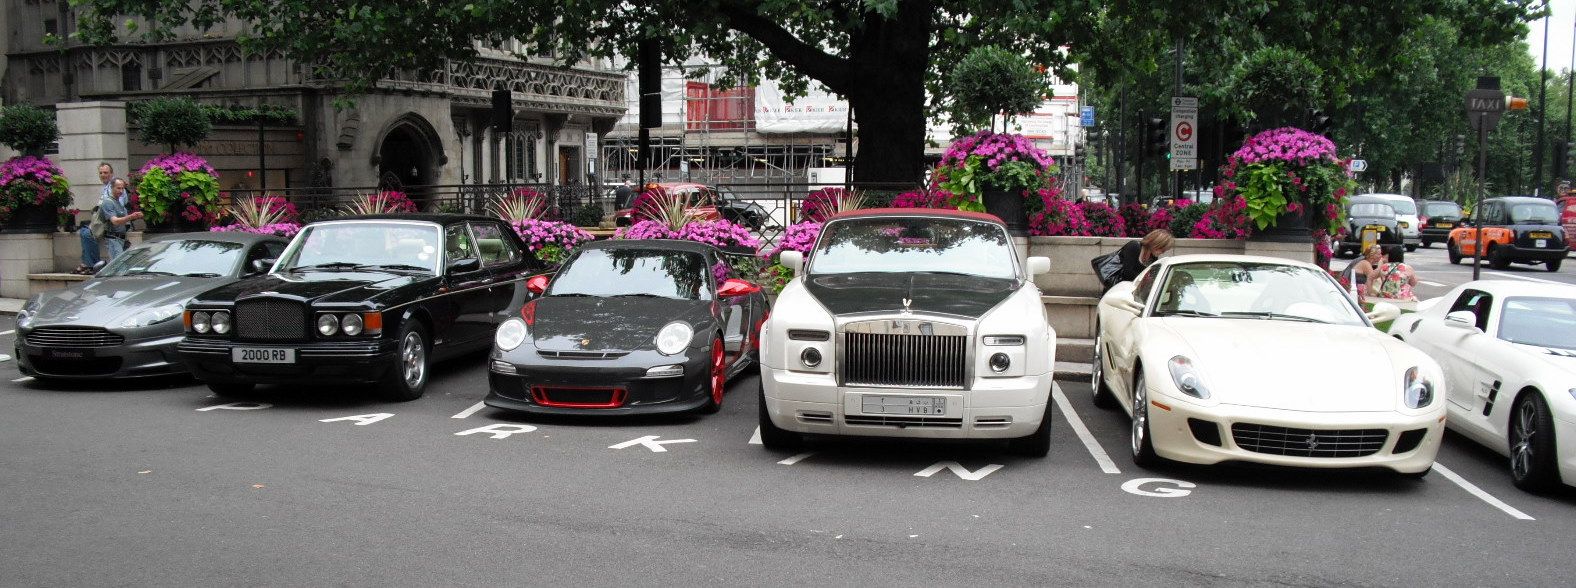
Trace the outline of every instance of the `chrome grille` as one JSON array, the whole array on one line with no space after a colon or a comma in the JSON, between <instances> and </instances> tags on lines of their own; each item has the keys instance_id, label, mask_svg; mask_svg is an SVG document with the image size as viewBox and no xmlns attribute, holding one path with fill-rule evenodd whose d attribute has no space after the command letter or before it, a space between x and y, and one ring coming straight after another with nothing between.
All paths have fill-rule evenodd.
<instances>
[{"instance_id":1,"label":"chrome grille","mask_svg":"<svg viewBox=\"0 0 1576 588\"><path fill-rule=\"evenodd\" d=\"M1292 428L1246 423L1237 423L1232 425L1233 440L1239 448L1249 451L1268 454L1300 457L1333 458L1361 457L1375 454L1382 449L1387 440L1388 433L1385 429L1319 430Z\"/></svg>"},{"instance_id":2,"label":"chrome grille","mask_svg":"<svg viewBox=\"0 0 1576 588\"><path fill-rule=\"evenodd\" d=\"M921 321L873 321L849 325L843 335L843 358L839 365L844 385L859 386L962 389L966 385L968 358L968 336L962 327ZM891 333L895 330L908 333Z\"/></svg>"},{"instance_id":3,"label":"chrome grille","mask_svg":"<svg viewBox=\"0 0 1576 588\"><path fill-rule=\"evenodd\" d=\"M245 340L306 340L309 334L306 306L298 302L271 298L259 298L236 302L234 324L238 338Z\"/></svg>"},{"instance_id":4,"label":"chrome grille","mask_svg":"<svg viewBox=\"0 0 1576 588\"><path fill-rule=\"evenodd\" d=\"M45 326L36 328L27 333L25 340L29 346L40 347L109 347L118 346L124 343L124 337L96 327L79 327Z\"/></svg>"}]
</instances>

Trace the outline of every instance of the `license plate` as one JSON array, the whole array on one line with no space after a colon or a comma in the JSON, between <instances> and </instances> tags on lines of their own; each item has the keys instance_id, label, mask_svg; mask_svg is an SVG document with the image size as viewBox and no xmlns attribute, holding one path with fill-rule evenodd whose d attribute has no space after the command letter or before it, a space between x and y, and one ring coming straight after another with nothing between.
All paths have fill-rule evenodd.
<instances>
[{"instance_id":1,"label":"license plate","mask_svg":"<svg viewBox=\"0 0 1576 588\"><path fill-rule=\"evenodd\" d=\"M1547 239L1536 239L1535 242L1535 248L1543 248L1547 247Z\"/></svg>"},{"instance_id":2,"label":"license plate","mask_svg":"<svg viewBox=\"0 0 1576 588\"><path fill-rule=\"evenodd\" d=\"M1377 225L1371 225L1366 227L1365 226L1365 230L1371 230L1377 232L1386 232L1388 227Z\"/></svg>"},{"instance_id":3,"label":"license plate","mask_svg":"<svg viewBox=\"0 0 1576 588\"><path fill-rule=\"evenodd\" d=\"M1530 237L1538 239L1548 239L1553 237L1553 234L1549 232L1531 232L1529 235Z\"/></svg>"},{"instance_id":4,"label":"license plate","mask_svg":"<svg viewBox=\"0 0 1576 588\"><path fill-rule=\"evenodd\" d=\"M907 415L945 415L946 397L885 396L879 396L865 395L862 399L862 411L866 414Z\"/></svg>"},{"instance_id":5,"label":"license plate","mask_svg":"<svg viewBox=\"0 0 1576 588\"><path fill-rule=\"evenodd\" d=\"M286 348L234 348L232 352L232 361L238 363L295 364L295 350Z\"/></svg>"},{"instance_id":6,"label":"license plate","mask_svg":"<svg viewBox=\"0 0 1576 588\"><path fill-rule=\"evenodd\" d=\"M1451 223L1437 223L1435 224L1436 228L1453 228Z\"/></svg>"},{"instance_id":7,"label":"license plate","mask_svg":"<svg viewBox=\"0 0 1576 588\"><path fill-rule=\"evenodd\" d=\"M90 349L44 349L44 357L52 359L86 359L94 357L94 352Z\"/></svg>"}]
</instances>

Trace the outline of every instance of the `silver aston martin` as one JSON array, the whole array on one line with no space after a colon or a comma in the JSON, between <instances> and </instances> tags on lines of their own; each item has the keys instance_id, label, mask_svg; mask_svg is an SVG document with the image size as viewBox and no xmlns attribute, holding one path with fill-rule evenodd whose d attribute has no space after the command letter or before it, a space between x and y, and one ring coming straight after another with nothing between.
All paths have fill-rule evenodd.
<instances>
[{"instance_id":1,"label":"silver aston martin","mask_svg":"<svg viewBox=\"0 0 1576 588\"><path fill-rule=\"evenodd\" d=\"M17 316L16 356L21 373L43 380L122 378L152 376L186 372L175 349L184 332L181 317L184 303L194 295L267 270L289 242L277 236L223 232L158 235L120 254L91 279L66 289L31 296Z\"/></svg>"}]
</instances>

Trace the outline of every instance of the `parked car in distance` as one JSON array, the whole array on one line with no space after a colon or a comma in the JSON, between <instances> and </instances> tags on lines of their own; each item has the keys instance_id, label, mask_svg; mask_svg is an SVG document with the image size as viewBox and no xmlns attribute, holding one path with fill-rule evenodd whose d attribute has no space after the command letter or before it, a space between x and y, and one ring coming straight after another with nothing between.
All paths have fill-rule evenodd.
<instances>
[{"instance_id":1,"label":"parked car in distance","mask_svg":"<svg viewBox=\"0 0 1576 588\"><path fill-rule=\"evenodd\" d=\"M1458 286L1445 296L1420 303L1416 313L1405 315L1393 322L1388 332L1432 356L1445 369L1448 427L1506 457L1513 483L1528 491L1545 491L1562 484L1576 486L1576 399L1570 391L1576 389L1576 286L1504 280L1481 280Z\"/></svg>"},{"instance_id":2,"label":"parked car in distance","mask_svg":"<svg viewBox=\"0 0 1576 588\"><path fill-rule=\"evenodd\" d=\"M1495 269L1504 270L1512 263L1543 264L1547 271L1557 272L1568 252L1563 226L1560 226L1560 212L1552 200L1534 197L1499 197L1484 200L1472 213L1478 217L1471 224L1464 223L1451 232L1447 244L1448 257L1453 264L1476 256L1479 244L1476 224L1480 219L1482 226L1482 258Z\"/></svg>"},{"instance_id":3,"label":"parked car in distance","mask_svg":"<svg viewBox=\"0 0 1576 588\"><path fill-rule=\"evenodd\" d=\"M1421 214L1419 220L1421 226L1420 235L1420 247L1427 248L1433 243L1443 243L1448 241L1450 232L1460 224L1464 216L1461 206L1455 202L1440 200L1423 200L1418 203Z\"/></svg>"},{"instance_id":4,"label":"parked car in distance","mask_svg":"<svg viewBox=\"0 0 1576 588\"><path fill-rule=\"evenodd\" d=\"M1394 194L1368 194L1359 196L1380 199L1390 204L1395 211L1402 242L1408 252L1414 251L1422 242L1419 210L1416 203L1411 197Z\"/></svg>"},{"instance_id":5,"label":"parked car in distance","mask_svg":"<svg viewBox=\"0 0 1576 588\"><path fill-rule=\"evenodd\" d=\"M528 280L528 288L539 296L526 303L517 317L507 319L497 331L489 364L489 393L484 402L496 408L534 413L611 415L686 412L714 413L721 407L727 380L753 366L759 348L759 329L768 312L768 302L760 287L733 276L720 251L709 245L688 241L658 240L604 240L582 245L550 279L545 275Z\"/></svg>"},{"instance_id":6,"label":"parked car in distance","mask_svg":"<svg viewBox=\"0 0 1576 588\"><path fill-rule=\"evenodd\" d=\"M687 216L697 220L710 220L723 219L759 231L767 224L770 215L764 207L752 201L738 199L729 191L697 183L678 182L656 184L670 195L681 196L688 199ZM615 226L622 227L634 224L636 211L632 208L619 209L613 213Z\"/></svg>"},{"instance_id":7,"label":"parked car in distance","mask_svg":"<svg viewBox=\"0 0 1576 588\"><path fill-rule=\"evenodd\" d=\"M1188 255L1160 258L1133 282L1121 282L1104 295L1098 305L1092 383L1096 406L1121 408L1130 418L1130 449L1135 465L1150 466L1164 459L1204 465L1232 461L1315 468L1384 467L1404 475L1423 476L1430 470L1444 434L1444 377L1434 360L1371 326L1394 318L1401 313L1393 304L1379 303L1367 314L1324 270L1312 264L1276 258L1235 255Z\"/></svg>"},{"instance_id":8,"label":"parked car in distance","mask_svg":"<svg viewBox=\"0 0 1576 588\"><path fill-rule=\"evenodd\" d=\"M1007 440L1016 453L1043 457L1050 449L1052 370L1056 341L1032 276L1049 271L1049 259L1032 256L1022 268L1005 227L996 217L980 213L918 209L870 209L841 213L827 221L807 261L799 252L783 251L780 260L796 274L782 292L762 331L759 423L762 443L771 450L798 446L802 434Z\"/></svg>"},{"instance_id":9,"label":"parked car in distance","mask_svg":"<svg viewBox=\"0 0 1576 588\"><path fill-rule=\"evenodd\" d=\"M498 324L518 312L526 297L525 279L544 269L507 225L495 218L445 214L395 214L353 217L313 223L303 228L268 273L199 294L187 304L184 319L187 336L177 347L193 373L219 395L245 394L258 384L378 384L385 399L403 401L421 397L433 361L488 347Z\"/></svg>"},{"instance_id":10,"label":"parked car in distance","mask_svg":"<svg viewBox=\"0 0 1576 588\"><path fill-rule=\"evenodd\" d=\"M1361 255L1364 231L1376 234L1376 244L1386 248L1403 246L1403 241L1396 212L1389 200L1368 196L1360 196L1349 199L1347 206L1347 230L1335 248L1335 255L1340 257Z\"/></svg>"},{"instance_id":11,"label":"parked car in distance","mask_svg":"<svg viewBox=\"0 0 1576 588\"><path fill-rule=\"evenodd\" d=\"M17 317L15 355L19 371L40 381L143 377L186 372L175 349L183 334L181 315L185 303L194 295L262 271L253 268L255 260L277 258L289 241L278 236L225 232L155 235L123 252L87 281L68 288L34 295L26 302Z\"/></svg>"}]
</instances>

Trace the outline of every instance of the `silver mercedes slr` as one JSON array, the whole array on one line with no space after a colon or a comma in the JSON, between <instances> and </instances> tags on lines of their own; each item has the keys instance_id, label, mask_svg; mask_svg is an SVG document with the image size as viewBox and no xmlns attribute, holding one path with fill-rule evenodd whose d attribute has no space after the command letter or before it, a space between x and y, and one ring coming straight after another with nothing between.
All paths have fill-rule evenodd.
<instances>
[{"instance_id":1,"label":"silver mercedes slr","mask_svg":"<svg viewBox=\"0 0 1576 588\"><path fill-rule=\"evenodd\" d=\"M20 372L41 381L147 377L187 372L175 348L185 333L181 320L184 303L197 294L267 270L289 242L282 237L230 232L162 234L124 251L90 279L71 288L34 295L24 305L16 320L16 356Z\"/></svg>"}]
</instances>

